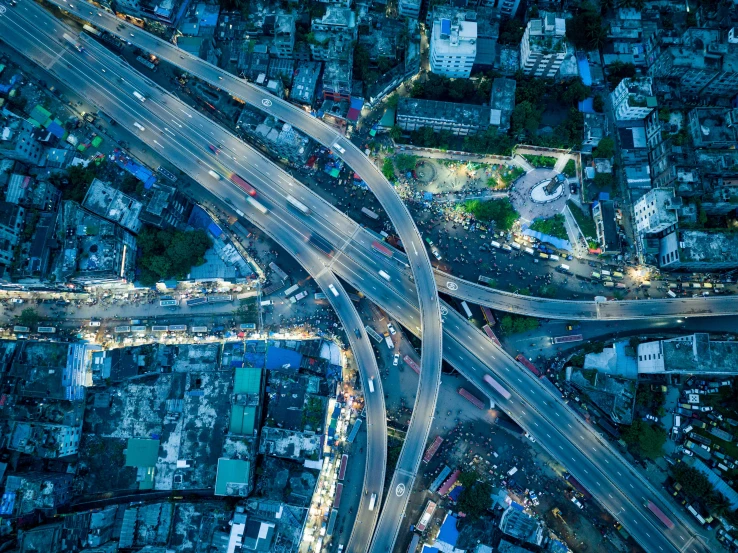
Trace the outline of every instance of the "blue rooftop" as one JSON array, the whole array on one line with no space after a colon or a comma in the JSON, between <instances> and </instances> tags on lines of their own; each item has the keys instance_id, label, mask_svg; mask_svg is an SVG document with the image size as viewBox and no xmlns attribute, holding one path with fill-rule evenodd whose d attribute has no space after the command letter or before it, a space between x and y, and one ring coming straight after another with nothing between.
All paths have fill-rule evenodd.
<instances>
[{"instance_id":1,"label":"blue rooftop","mask_svg":"<svg viewBox=\"0 0 738 553\"><path fill-rule=\"evenodd\" d=\"M293 350L272 346L267 349L265 368L268 370L284 370L298 372L302 358L300 353Z\"/></svg>"},{"instance_id":2,"label":"blue rooftop","mask_svg":"<svg viewBox=\"0 0 738 553\"><path fill-rule=\"evenodd\" d=\"M448 19L442 19L441 22L441 34L445 35L449 35L451 30L451 21Z\"/></svg>"},{"instance_id":3,"label":"blue rooftop","mask_svg":"<svg viewBox=\"0 0 738 553\"><path fill-rule=\"evenodd\" d=\"M584 85L588 86L592 86L592 81L589 63L587 59L586 54L582 53L577 53L577 62L580 76Z\"/></svg>"},{"instance_id":4,"label":"blue rooftop","mask_svg":"<svg viewBox=\"0 0 738 553\"><path fill-rule=\"evenodd\" d=\"M448 514L441 527L438 536L437 541L443 542L455 547L459 536L459 533L456 527L457 518L450 514Z\"/></svg>"}]
</instances>

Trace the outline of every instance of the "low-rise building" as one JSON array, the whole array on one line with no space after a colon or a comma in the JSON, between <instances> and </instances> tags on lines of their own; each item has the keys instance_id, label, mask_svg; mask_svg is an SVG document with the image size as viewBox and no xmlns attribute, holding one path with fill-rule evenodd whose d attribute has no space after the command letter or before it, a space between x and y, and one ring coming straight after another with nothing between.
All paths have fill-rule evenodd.
<instances>
[{"instance_id":1,"label":"low-rise building","mask_svg":"<svg viewBox=\"0 0 738 553\"><path fill-rule=\"evenodd\" d=\"M696 108L690 111L687 116L687 127L693 143L696 148L705 148L722 149L735 148L738 144L738 131L735 127L738 122L738 109L709 107L707 108Z\"/></svg>"},{"instance_id":2,"label":"low-rise building","mask_svg":"<svg viewBox=\"0 0 738 553\"><path fill-rule=\"evenodd\" d=\"M7 445L8 449L42 458L58 458L76 454L78 452L82 429L81 423L75 426L31 421L10 421L10 435Z\"/></svg>"},{"instance_id":3,"label":"low-rise building","mask_svg":"<svg viewBox=\"0 0 738 553\"><path fill-rule=\"evenodd\" d=\"M285 59L290 58L293 54L295 42L297 16L294 14L279 14L275 16L272 33L273 39L270 50L272 55L278 58Z\"/></svg>"},{"instance_id":4,"label":"low-rise building","mask_svg":"<svg viewBox=\"0 0 738 553\"><path fill-rule=\"evenodd\" d=\"M337 101L350 99L352 91L352 55L347 61L339 60L333 60L325 62L322 78L322 84L323 98Z\"/></svg>"},{"instance_id":5,"label":"low-rise building","mask_svg":"<svg viewBox=\"0 0 738 553\"><path fill-rule=\"evenodd\" d=\"M320 61L344 61L352 59L354 43L357 38L358 30L356 16L352 9L333 6L328 6L325 13L322 17L313 19L311 23L311 38L309 42L313 60Z\"/></svg>"},{"instance_id":6,"label":"low-rise building","mask_svg":"<svg viewBox=\"0 0 738 553\"><path fill-rule=\"evenodd\" d=\"M597 238L600 245L601 253L606 254L611 254L620 253L620 239L615 217L615 203L611 200L598 200L593 207L592 211L597 233Z\"/></svg>"},{"instance_id":7,"label":"low-rise building","mask_svg":"<svg viewBox=\"0 0 738 553\"><path fill-rule=\"evenodd\" d=\"M483 106L401 97L398 103L396 115L397 125L406 131L412 131L427 127L431 127L436 133L446 129L455 135L465 136L483 132L490 126L500 122L493 119L493 109Z\"/></svg>"},{"instance_id":8,"label":"low-rise building","mask_svg":"<svg viewBox=\"0 0 738 553\"><path fill-rule=\"evenodd\" d=\"M527 543L540 546L544 538L543 525L534 517L510 505L503 513L499 523L500 530L505 534Z\"/></svg>"},{"instance_id":9,"label":"low-rise building","mask_svg":"<svg viewBox=\"0 0 738 553\"><path fill-rule=\"evenodd\" d=\"M322 66L321 62L301 61L297 64L290 94L290 100L297 103L305 104L311 106L315 99L316 88L320 77Z\"/></svg>"},{"instance_id":10,"label":"low-rise building","mask_svg":"<svg viewBox=\"0 0 738 553\"><path fill-rule=\"evenodd\" d=\"M304 164L311 154L315 144L307 137L290 125L270 115L266 115L258 109L245 106L236 124L236 129L276 155L296 164Z\"/></svg>"},{"instance_id":11,"label":"low-rise building","mask_svg":"<svg viewBox=\"0 0 738 553\"><path fill-rule=\"evenodd\" d=\"M533 19L528 22L520 46L520 68L525 75L532 75L536 77L552 78L556 76L568 53L566 37L566 21L562 18L558 18L550 12L539 19Z\"/></svg>"},{"instance_id":12,"label":"low-rise building","mask_svg":"<svg viewBox=\"0 0 738 553\"><path fill-rule=\"evenodd\" d=\"M63 204L59 229L60 239L63 243L63 253L55 269L59 282L69 281L85 286L105 283L128 282L132 280L135 267L136 247L136 239L131 233L118 225L89 212L74 202L66 200Z\"/></svg>"},{"instance_id":13,"label":"low-rise building","mask_svg":"<svg viewBox=\"0 0 738 553\"><path fill-rule=\"evenodd\" d=\"M647 342L639 344L637 351L638 374L678 374L701 375L715 375L738 374L738 350L733 342L711 340L708 333L697 333L672 339Z\"/></svg>"},{"instance_id":14,"label":"low-rise building","mask_svg":"<svg viewBox=\"0 0 738 553\"><path fill-rule=\"evenodd\" d=\"M125 194L107 183L95 178L90 185L81 205L88 210L132 232L137 234L142 226L139 217L144 205L134 198Z\"/></svg>"},{"instance_id":15,"label":"low-rise building","mask_svg":"<svg viewBox=\"0 0 738 553\"><path fill-rule=\"evenodd\" d=\"M19 242L25 216L25 209L18 205L7 202L0 202L0 266L10 266L14 258L14 251Z\"/></svg>"},{"instance_id":16,"label":"low-rise building","mask_svg":"<svg viewBox=\"0 0 738 553\"><path fill-rule=\"evenodd\" d=\"M0 516L15 518L29 515L37 511L43 512L52 516L58 508L67 504L72 496L72 489L73 475L65 473L51 472L29 472L20 474L11 474L6 477L5 487L0 505Z\"/></svg>"},{"instance_id":17,"label":"low-rise building","mask_svg":"<svg viewBox=\"0 0 738 553\"><path fill-rule=\"evenodd\" d=\"M421 4L422 4L421 0L399 0L398 5L398 12L400 16L409 18L418 19L420 14Z\"/></svg>"},{"instance_id":18,"label":"low-rise building","mask_svg":"<svg viewBox=\"0 0 738 553\"><path fill-rule=\"evenodd\" d=\"M506 132L510 126L510 119L515 106L516 80L507 78L495 78L492 86L490 103L491 109L499 111L499 128L500 132Z\"/></svg>"},{"instance_id":19,"label":"low-rise building","mask_svg":"<svg viewBox=\"0 0 738 553\"><path fill-rule=\"evenodd\" d=\"M659 246L659 265L662 269L707 272L738 268L738 234L734 233L711 232L694 230L679 230L670 233L661 238Z\"/></svg>"},{"instance_id":20,"label":"low-rise building","mask_svg":"<svg viewBox=\"0 0 738 553\"><path fill-rule=\"evenodd\" d=\"M649 77L639 79L623 79L610 96L615 117L618 122L641 122L645 133L646 147L653 148L661 141L661 125L659 120L656 99L652 92L652 81Z\"/></svg>"}]
</instances>

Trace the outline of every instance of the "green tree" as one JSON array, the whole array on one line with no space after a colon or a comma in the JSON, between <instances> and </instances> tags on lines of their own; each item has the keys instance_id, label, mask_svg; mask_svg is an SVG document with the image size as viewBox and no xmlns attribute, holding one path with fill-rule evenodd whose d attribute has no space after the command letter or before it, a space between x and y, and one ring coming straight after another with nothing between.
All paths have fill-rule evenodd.
<instances>
[{"instance_id":1,"label":"green tree","mask_svg":"<svg viewBox=\"0 0 738 553\"><path fill-rule=\"evenodd\" d=\"M607 78L611 85L616 86L625 78L633 78L636 74L636 68L634 64L617 61L608 66L608 74Z\"/></svg>"},{"instance_id":2,"label":"green tree","mask_svg":"<svg viewBox=\"0 0 738 553\"><path fill-rule=\"evenodd\" d=\"M18 319L19 322L22 326L33 327L37 325L40 319L40 316L36 310L32 308L25 308L21 313Z\"/></svg>"},{"instance_id":3,"label":"green tree","mask_svg":"<svg viewBox=\"0 0 738 553\"><path fill-rule=\"evenodd\" d=\"M492 490L491 485L485 482L479 481L468 487L464 487L458 501L459 510L463 512L469 517L473 519L481 517L491 505L491 496Z\"/></svg>"},{"instance_id":4,"label":"green tree","mask_svg":"<svg viewBox=\"0 0 738 553\"><path fill-rule=\"evenodd\" d=\"M599 113L603 113L605 108L605 102L601 94L598 94L594 96L593 101L593 108L595 111Z\"/></svg>"},{"instance_id":5,"label":"green tree","mask_svg":"<svg viewBox=\"0 0 738 553\"><path fill-rule=\"evenodd\" d=\"M557 86L560 93L561 100L571 106L577 106L578 103L590 96L591 88L585 85L580 77L563 79Z\"/></svg>"},{"instance_id":6,"label":"green tree","mask_svg":"<svg viewBox=\"0 0 738 553\"><path fill-rule=\"evenodd\" d=\"M395 170L394 165L391 159L388 157L383 160L382 172L386 179L390 181L393 181L395 177Z\"/></svg>"},{"instance_id":7,"label":"green tree","mask_svg":"<svg viewBox=\"0 0 738 553\"><path fill-rule=\"evenodd\" d=\"M508 334L513 334L525 332L538 328L539 322L537 318L518 315L505 314L500 320L500 328L503 333Z\"/></svg>"},{"instance_id":8,"label":"green tree","mask_svg":"<svg viewBox=\"0 0 738 553\"><path fill-rule=\"evenodd\" d=\"M501 25L499 34L498 43L503 44L518 46L525 32L525 24L522 19L518 18L508 20Z\"/></svg>"},{"instance_id":9,"label":"green tree","mask_svg":"<svg viewBox=\"0 0 738 553\"><path fill-rule=\"evenodd\" d=\"M477 220L484 222L494 222L496 228L505 231L510 230L517 219L519 215L512 205L508 198L484 201L478 200L469 200L463 203L463 207L467 212L472 214Z\"/></svg>"},{"instance_id":10,"label":"green tree","mask_svg":"<svg viewBox=\"0 0 738 553\"><path fill-rule=\"evenodd\" d=\"M402 130L398 125L394 125L390 128L389 132L389 136L394 140L399 140L402 136Z\"/></svg>"},{"instance_id":11,"label":"green tree","mask_svg":"<svg viewBox=\"0 0 738 553\"><path fill-rule=\"evenodd\" d=\"M398 104L399 100L399 96L397 93L393 93L388 97L386 102L388 107L395 108Z\"/></svg>"},{"instance_id":12,"label":"green tree","mask_svg":"<svg viewBox=\"0 0 738 553\"><path fill-rule=\"evenodd\" d=\"M603 190L607 190L612 188L613 182L613 178L612 174L608 173L596 173L594 181L595 186Z\"/></svg>"},{"instance_id":13,"label":"green tree","mask_svg":"<svg viewBox=\"0 0 738 553\"><path fill-rule=\"evenodd\" d=\"M523 131L531 136L535 135L541 120L541 111L529 101L525 101L515 106L511 115L511 130L515 133Z\"/></svg>"},{"instance_id":14,"label":"green tree","mask_svg":"<svg viewBox=\"0 0 738 553\"><path fill-rule=\"evenodd\" d=\"M696 469L683 463L678 463L672 467L672 475L677 483L681 484L685 494L692 499L704 498L710 496L713 492L714 488L705 475Z\"/></svg>"},{"instance_id":15,"label":"green tree","mask_svg":"<svg viewBox=\"0 0 738 553\"><path fill-rule=\"evenodd\" d=\"M663 446L666 441L666 433L662 428L636 420L631 426L626 428L621 434L623 441L635 452L645 457L652 459L656 459L663 456Z\"/></svg>"},{"instance_id":16,"label":"green tree","mask_svg":"<svg viewBox=\"0 0 738 553\"><path fill-rule=\"evenodd\" d=\"M400 173L405 173L414 169L418 161L418 157L413 155L403 154L399 154L395 156L394 161L396 167Z\"/></svg>"},{"instance_id":17,"label":"green tree","mask_svg":"<svg viewBox=\"0 0 738 553\"><path fill-rule=\"evenodd\" d=\"M609 159L613 157L615 153L615 144L614 140L610 137L603 137L593 152L593 157L598 158L604 158Z\"/></svg>"},{"instance_id":18,"label":"green tree","mask_svg":"<svg viewBox=\"0 0 738 553\"><path fill-rule=\"evenodd\" d=\"M153 284L162 279L171 278L184 278L192 266L204 264L204 253L212 246L212 242L204 230L198 230L187 232L172 229L162 230L151 227L145 227L139 234L137 243L141 253L140 265L141 273L141 283L148 285Z\"/></svg>"}]
</instances>

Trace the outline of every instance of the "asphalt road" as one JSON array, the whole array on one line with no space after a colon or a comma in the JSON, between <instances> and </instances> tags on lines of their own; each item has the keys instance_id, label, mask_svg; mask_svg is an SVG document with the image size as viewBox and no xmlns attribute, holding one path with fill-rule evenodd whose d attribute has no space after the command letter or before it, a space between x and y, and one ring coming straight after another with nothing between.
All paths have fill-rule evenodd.
<instances>
[{"instance_id":1,"label":"asphalt road","mask_svg":"<svg viewBox=\"0 0 738 553\"><path fill-rule=\"evenodd\" d=\"M563 434L551 434L556 440L552 443L545 443L546 438L541 438L546 428L557 429L556 417L575 417L564 405L554 403L548 404L545 415L535 412L540 421L549 426L539 431L535 422L542 426L538 418L527 419L525 413L517 416L515 400L524 406L531 396L523 386L531 385L530 391L534 395L536 386L545 392L539 381L533 379L533 383L521 381L517 386L526 399L518 399L518 395L513 395L511 404L502 406L520 420L521 424L533 432L551 452L561 459L577 477L581 476L585 485L592 484L593 493L609 508L614 507L607 500L607 496L597 491L598 482L611 483L611 478L623 482L619 477L614 477L607 464L614 463L622 463L622 470L629 471L627 464L605 445L598 444L601 451L593 450L604 458L604 462L598 461L593 467L593 472L600 480L588 480L585 474L580 474L576 467L587 467L585 463L574 462L578 455L584 456L573 435ZM447 343L445 351L448 359L455 365L481 389L486 387L482 380L482 375L490 372L481 359L495 361L493 371L505 382L504 371L512 371L524 379L530 377L500 351L493 355L483 350L491 347L482 334L472 330L466 321L462 319L453 325L449 325L449 320L460 318L452 312L446 315L447 335ZM405 279L392 280L390 286L376 274L375 270L367 270L365 261L358 265L350 256L339 253L324 262L330 262L332 269L341 274L349 281L354 281L368 296L384 306L407 327L412 331L417 332L419 323L416 306L404 293L408 286L412 286L409 275ZM260 200L271 209L269 216L261 215L243 201L242 195L231 186L211 179L209 187L216 189L236 206L244 210L255 223L261 226L273 229L272 233L292 253L301 260L312 248L305 245L304 239L313 232L305 223L312 223L322 218L317 214L312 217L301 217L287 210L283 202L279 205L271 203L260 196ZM633 535L638 535L639 526L646 529L642 542L651 550L669 550L661 547L662 542L668 547L665 536L648 522L650 515L644 512L638 501L631 502L613 486L613 498L624 504L620 507L626 515L620 519ZM153 122L157 118L152 114L142 114L142 108L164 110L167 102L171 102L170 97L162 98L164 104L151 108L154 102L150 99L140 105L136 99L123 100L117 93L110 94L110 90L115 90L109 83L101 90L95 91L103 97L95 99L96 103L109 104L111 110L122 110L121 124L132 127L132 122L143 115ZM173 161L185 170L199 175L201 182L208 183L207 170L194 166L192 161L203 154L199 151L195 156L187 149L192 146L187 137L183 135L175 142L168 138L164 138L175 152L163 152L168 155L177 158ZM24 44L21 38L25 33L16 29L11 36L14 44L23 44L27 56L38 46L34 39L29 39L30 44ZM53 52L45 51L53 63L57 58L66 60L69 55L73 61L78 54L72 51L60 52L58 46ZM594 443L598 443L598 436L591 429L583 428L581 434ZM676 542L679 538L677 532L687 533L681 529L667 532ZM329 221L334 229L341 217L335 216ZM629 522L627 514L631 509L634 523ZM64 78L73 76L80 68L76 68ZM370 255L375 259L382 256L360 252L364 256ZM266 188L274 186L262 177ZM417 445L421 452L425 445L424 440ZM80 83L78 76L74 82L84 88L84 83ZM643 488L642 482L637 480L638 490ZM188 124L188 131L192 135L193 127ZM571 454L572 461L567 461L566 454ZM353 247L353 243L346 246L347 251ZM11 33L11 29L3 28L4 32ZM655 539L654 547L647 546ZM563 453L557 450L557 446L562 448ZM56 64L57 69L64 64ZM4 21L0 21L0 26L4 25ZM238 140L240 148L244 146ZM498 355L502 361L497 361ZM277 176L270 174L270 178ZM126 113L128 118L125 123ZM396 304L400 309L395 309ZM652 532L656 537L651 537ZM196 129L196 133L202 132ZM617 509L611 512L616 513Z\"/></svg>"},{"instance_id":2,"label":"asphalt road","mask_svg":"<svg viewBox=\"0 0 738 553\"><path fill-rule=\"evenodd\" d=\"M361 177L380 202L408 252L410 260L409 267L414 277L418 294L422 332L424 337L420 363L422 370L414 412L406 442L398 461L391 486L397 493L389 496L387 503L383 507L376 538L371 550L383 553L393 547L408 497L403 490L410 490L421 460L424 444L427 440L440 382L442 354L442 330L437 292L431 264L420 234L408 210L391 185L378 169L358 148L328 125L292 104L276 97L262 89L183 51L151 34L141 30L86 2L71 2L63 0L55 4L100 28L116 35L199 78L292 125L335 152Z\"/></svg>"}]
</instances>

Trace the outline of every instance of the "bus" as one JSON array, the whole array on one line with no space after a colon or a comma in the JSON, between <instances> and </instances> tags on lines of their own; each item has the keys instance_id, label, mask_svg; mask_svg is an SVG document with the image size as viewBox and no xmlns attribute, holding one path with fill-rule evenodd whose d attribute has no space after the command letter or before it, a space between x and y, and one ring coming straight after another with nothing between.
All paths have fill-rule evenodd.
<instances>
[{"instance_id":1,"label":"bus","mask_svg":"<svg viewBox=\"0 0 738 553\"><path fill-rule=\"evenodd\" d=\"M40 333L55 333L57 328L53 327L49 327L41 326L37 328L37 332Z\"/></svg>"},{"instance_id":2,"label":"bus","mask_svg":"<svg viewBox=\"0 0 738 553\"><path fill-rule=\"evenodd\" d=\"M334 531L337 517L338 511L335 507L331 511L331 512L328 525L326 531L326 535L332 535Z\"/></svg>"},{"instance_id":3,"label":"bus","mask_svg":"<svg viewBox=\"0 0 738 553\"><path fill-rule=\"evenodd\" d=\"M137 61L149 69L153 71L156 71L157 69L155 65L141 56L137 56L136 59Z\"/></svg>"},{"instance_id":4,"label":"bus","mask_svg":"<svg viewBox=\"0 0 738 553\"><path fill-rule=\"evenodd\" d=\"M420 374L420 368L416 362L411 358L407 355L403 356L403 361L414 371L418 374Z\"/></svg>"},{"instance_id":5,"label":"bus","mask_svg":"<svg viewBox=\"0 0 738 553\"><path fill-rule=\"evenodd\" d=\"M468 319L472 319L472 314L468 305L466 301L461 301L461 305Z\"/></svg>"},{"instance_id":6,"label":"bus","mask_svg":"<svg viewBox=\"0 0 738 553\"><path fill-rule=\"evenodd\" d=\"M365 215L374 220L378 219L378 215L373 211L365 207L362 207L361 212Z\"/></svg>"},{"instance_id":7,"label":"bus","mask_svg":"<svg viewBox=\"0 0 738 553\"><path fill-rule=\"evenodd\" d=\"M252 197L248 197L246 201L252 205L252 206L263 214L267 214L268 210L265 206L256 200Z\"/></svg>"},{"instance_id":8,"label":"bus","mask_svg":"<svg viewBox=\"0 0 738 553\"><path fill-rule=\"evenodd\" d=\"M197 297L199 298L194 298L186 300L186 305L189 307L206 304L208 302L207 298L203 297Z\"/></svg>"},{"instance_id":9,"label":"bus","mask_svg":"<svg viewBox=\"0 0 738 553\"><path fill-rule=\"evenodd\" d=\"M376 251L388 258L392 258L393 256L392 250L391 250L382 244L378 241L372 241L372 248Z\"/></svg>"},{"instance_id":10,"label":"bus","mask_svg":"<svg viewBox=\"0 0 738 553\"><path fill-rule=\"evenodd\" d=\"M100 36L100 31L89 25L85 24L84 26L83 24L83 29L87 32L96 36Z\"/></svg>"},{"instance_id":11,"label":"bus","mask_svg":"<svg viewBox=\"0 0 738 553\"><path fill-rule=\"evenodd\" d=\"M420 532L424 532L429 524L431 522L437 506L435 502L429 500L415 528Z\"/></svg>"},{"instance_id":12,"label":"bus","mask_svg":"<svg viewBox=\"0 0 738 553\"><path fill-rule=\"evenodd\" d=\"M482 329L488 337L489 338L499 347L501 347L501 343L492 330L489 325L483 325Z\"/></svg>"},{"instance_id":13,"label":"bus","mask_svg":"<svg viewBox=\"0 0 738 553\"><path fill-rule=\"evenodd\" d=\"M285 297L289 296L299 290L299 285L295 284L284 291L283 293Z\"/></svg>"},{"instance_id":14,"label":"bus","mask_svg":"<svg viewBox=\"0 0 738 553\"><path fill-rule=\"evenodd\" d=\"M481 275L478 277L478 281L483 283L491 287L494 285L495 281L494 279Z\"/></svg>"},{"instance_id":15,"label":"bus","mask_svg":"<svg viewBox=\"0 0 738 553\"><path fill-rule=\"evenodd\" d=\"M311 212L309 208L304 204L295 198L291 195L287 195L286 199L289 205L296 209L305 215L309 215Z\"/></svg>"},{"instance_id":16,"label":"bus","mask_svg":"<svg viewBox=\"0 0 738 553\"><path fill-rule=\"evenodd\" d=\"M428 464L438 450L444 440L441 436L437 436L433 443L429 446L427 450L426 450L422 459L423 463Z\"/></svg>"},{"instance_id":17,"label":"bus","mask_svg":"<svg viewBox=\"0 0 738 553\"><path fill-rule=\"evenodd\" d=\"M557 344L582 341L583 337L580 333L575 335L570 335L558 337L553 338L553 344Z\"/></svg>"},{"instance_id":18,"label":"bus","mask_svg":"<svg viewBox=\"0 0 738 553\"><path fill-rule=\"evenodd\" d=\"M133 91L133 95L142 102L146 101L145 100L145 98L142 94L137 91Z\"/></svg>"},{"instance_id":19,"label":"bus","mask_svg":"<svg viewBox=\"0 0 738 553\"><path fill-rule=\"evenodd\" d=\"M230 175L230 180L245 191L248 194L253 197L257 196L256 195L256 190L244 180L236 174L234 173Z\"/></svg>"},{"instance_id":20,"label":"bus","mask_svg":"<svg viewBox=\"0 0 738 553\"><path fill-rule=\"evenodd\" d=\"M169 331L174 332L182 332L187 330L187 326L185 325L170 325L169 327Z\"/></svg>"},{"instance_id":21,"label":"bus","mask_svg":"<svg viewBox=\"0 0 738 553\"><path fill-rule=\"evenodd\" d=\"M178 304L178 300L171 299L168 299L164 300L160 300L159 302L161 307L177 306Z\"/></svg>"},{"instance_id":22,"label":"bus","mask_svg":"<svg viewBox=\"0 0 738 553\"><path fill-rule=\"evenodd\" d=\"M540 378L544 374L522 354L518 354L515 358L516 362L517 361L531 372L537 377Z\"/></svg>"},{"instance_id":23,"label":"bus","mask_svg":"<svg viewBox=\"0 0 738 553\"><path fill-rule=\"evenodd\" d=\"M208 331L208 327L206 326L193 326L189 329L191 333L207 333Z\"/></svg>"},{"instance_id":24,"label":"bus","mask_svg":"<svg viewBox=\"0 0 738 553\"><path fill-rule=\"evenodd\" d=\"M491 327L495 326L496 322L496 321L490 308L486 307L487 306L482 306L481 308L484 318L489 325Z\"/></svg>"},{"instance_id":25,"label":"bus","mask_svg":"<svg viewBox=\"0 0 738 553\"><path fill-rule=\"evenodd\" d=\"M114 328L114 332L117 333L125 333L130 331L130 326L118 326Z\"/></svg>"},{"instance_id":26,"label":"bus","mask_svg":"<svg viewBox=\"0 0 738 553\"><path fill-rule=\"evenodd\" d=\"M484 380L496 391L502 396L506 399L510 399L511 395L502 385L489 375L485 375Z\"/></svg>"},{"instance_id":27,"label":"bus","mask_svg":"<svg viewBox=\"0 0 738 553\"><path fill-rule=\"evenodd\" d=\"M338 475L338 479L339 481L343 481L345 477L346 469L347 468L348 456L347 454L343 454L340 462Z\"/></svg>"},{"instance_id":28,"label":"bus","mask_svg":"<svg viewBox=\"0 0 738 553\"><path fill-rule=\"evenodd\" d=\"M336 490L333 502L333 508L337 509L340 507L341 499L342 495L343 485L342 483L338 483L336 486Z\"/></svg>"},{"instance_id":29,"label":"bus","mask_svg":"<svg viewBox=\"0 0 738 553\"><path fill-rule=\"evenodd\" d=\"M167 332L170 328L166 325L156 325L152 326L152 332Z\"/></svg>"},{"instance_id":30,"label":"bus","mask_svg":"<svg viewBox=\"0 0 738 553\"><path fill-rule=\"evenodd\" d=\"M458 391L459 394L473 405L481 410L485 410L485 404L475 396L463 388L459 388Z\"/></svg>"},{"instance_id":31,"label":"bus","mask_svg":"<svg viewBox=\"0 0 738 553\"><path fill-rule=\"evenodd\" d=\"M332 294L336 297L340 296L339 295L339 293L333 284L329 284L329 288Z\"/></svg>"},{"instance_id":32,"label":"bus","mask_svg":"<svg viewBox=\"0 0 738 553\"><path fill-rule=\"evenodd\" d=\"M374 377L370 377L368 381L368 385L369 391L370 393L374 393Z\"/></svg>"},{"instance_id":33,"label":"bus","mask_svg":"<svg viewBox=\"0 0 738 553\"><path fill-rule=\"evenodd\" d=\"M368 335L372 338L378 343L382 342L383 341L383 337L376 332L373 328L366 324L365 329Z\"/></svg>"},{"instance_id":34,"label":"bus","mask_svg":"<svg viewBox=\"0 0 738 553\"><path fill-rule=\"evenodd\" d=\"M656 506L653 502L649 500L643 505L648 508L668 529L673 529L675 525L661 510L658 506Z\"/></svg>"}]
</instances>

